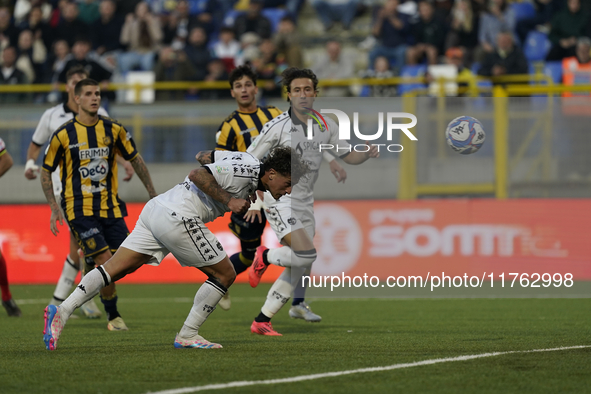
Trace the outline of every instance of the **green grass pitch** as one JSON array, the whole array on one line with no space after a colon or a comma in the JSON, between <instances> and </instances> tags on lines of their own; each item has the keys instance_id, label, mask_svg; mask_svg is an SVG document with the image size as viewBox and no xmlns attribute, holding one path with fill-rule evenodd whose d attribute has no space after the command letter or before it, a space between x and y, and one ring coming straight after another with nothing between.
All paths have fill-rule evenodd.
<instances>
[{"instance_id":1,"label":"green grass pitch","mask_svg":"<svg viewBox=\"0 0 591 394\"><path fill-rule=\"evenodd\" d=\"M199 332L206 338L222 344L224 349L173 349L173 341L189 310L198 284L192 285L119 285L120 311L131 331L125 332L107 332L106 320L70 319L54 352L46 351L42 337L44 300L49 299L54 286L13 286L12 291L23 312L22 318L10 318L0 309L0 393L143 393L229 382L275 379L493 352L519 351L591 344L591 298L523 299L329 299L310 300L314 310L323 317L323 322L315 324L290 319L285 308L273 319L274 326L284 337L265 337L251 334L248 327L259 310L269 286L265 283L255 290L241 283L232 287L233 306L230 311L216 310ZM561 351L511 354L386 371L346 375L301 382L231 388L204 392L235 393L473 393L580 393L591 392L591 347Z\"/></svg>"}]
</instances>

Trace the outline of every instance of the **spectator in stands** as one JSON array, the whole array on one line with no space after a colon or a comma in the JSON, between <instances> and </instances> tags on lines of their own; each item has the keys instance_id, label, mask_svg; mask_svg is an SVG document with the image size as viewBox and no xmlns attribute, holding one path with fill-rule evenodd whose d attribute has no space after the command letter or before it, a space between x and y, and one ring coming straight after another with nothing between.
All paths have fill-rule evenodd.
<instances>
[{"instance_id":1,"label":"spectator in stands","mask_svg":"<svg viewBox=\"0 0 591 394\"><path fill-rule=\"evenodd\" d=\"M375 64L377 58L383 56L389 59L399 69L404 67L407 49L407 44L410 33L410 26L407 16L398 12L397 8L399 4L399 0L388 0L377 12L377 16L376 21L372 29L372 34L379 40L379 44L370 52L369 59L370 66Z\"/></svg>"},{"instance_id":2,"label":"spectator in stands","mask_svg":"<svg viewBox=\"0 0 591 394\"><path fill-rule=\"evenodd\" d=\"M208 63L207 68L207 74L204 80L209 82L222 81L228 81L228 74L224 62L220 59L214 59ZM224 99L231 98L230 91L226 88L222 89L212 89L202 90L200 93L200 98L208 100Z\"/></svg>"},{"instance_id":3,"label":"spectator in stands","mask_svg":"<svg viewBox=\"0 0 591 394\"><path fill-rule=\"evenodd\" d=\"M17 53L16 48L10 46L5 48L2 54L2 67L0 67L0 85L6 85L25 84L29 83L26 76L23 71L22 71L16 67ZM23 93L4 93L0 95L0 103L9 103L22 102L27 100L27 95Z\"/></svg>"},{"instance_id":4,"label":"spectator in stands","mask_svg":"<svg viewBox=\"0 0 591 394\"><path fill-rule=\"evenodd\" d=\"M99 0L79 0L79 19L88 26L90 26L100 18L99 9Z\"/></svg>"},{"instance_id":5,"label":"spectator in stands","mask_svg":"<svg viewBox=\"0 0 591 394\"><path fill-rule=\"evenodd\" d=\"M207 65L212 59L210 51L207 45L207 36L205 30L201 27L195 27L191 30L188 42L185 48L185 52L189 60L192 64L195 70L195 74L192 79L200 81L204 80L207 73Z\"/></svg>"},{"instance_id":6,"label":"spectator in stands","mask_svg":"<svg viewBox=\"0 0 591 394\"><path fill-rule=\"evenodd\" d=\"M481 61L488 54L494 53L497 42L498 35L501 31L505 31L513 33L516 25L514 12L512 8L508 6L506 0L491 0L488 7L487 11L481 15L478 36L480 47L480 52L476 54L477 61Z\"/></svg>"},{"instance_id":7,"label":"spectator in stands","mask_svg":"<svg viewBox=\"0 0 591 394\"><path fill-rule=\"evenodd\" d=\"M127 46L127 51L120 54L118 58L119 68L122 74L124 74L138 67L143 71L149 71L153 70L154 58L162 40L162 34L159 18L151 14L147 4L143 2L138 3L134 14L128 14L121 31L120 43Z\"/></svg>"},{"instance_id":8,"label":"spectator in stands","mask_svg":"<svg viewBox=\"0 0 591 394\"><path fill-rule=\"evenodd\" d=\"M99 7L100 18L91 26L91 37L93 48L99 56L120 50L123 48L120 42L121 33L124 22L124 18L122 16L115 13L116 9L116 3L112 0L102 0Z\"/></svg>"},{"instance_id":9,"label":"spectator in stands","mask_svg":"<svg viewBox=\"0 0 591 394\"><path fill-rule=\"evenodd\" d=\"M271 37L272 29L271 22L261 13L263 6L263 0L250 0L247 11L236 18L234 26L237 37L241 37L244 33L251 32L255 32L260 38L266 39Z\"/></svg>"},{"instance_id":10,"label":"spectator in stands","mask_svg":"<svg viewBox=\"0 0 591 394\"><path fill-rule=\"evenodd\" d=\"M357 11L360 1L358 0L313 0L312 4L316 10L320 19L324 26L325 32L329 31L334 26L335 22L340 22L344 30L346 31L350 30L353 21Z\"/></svg>"},{"instance_id":11,"label":"spectator in stands","mask_svg":"<svg viewBox=\"0 0 591 394\"><path fill-rule=\"evenodd\" d=\"M58 40L53 45L53 52L48 56L48 60L46 66L46 70L44 74L44 83L52 83L57 82L57 78L67 63L71 58L69 55L70 53L70 49L67 41L63 40Z\"/></svg>"},{"instance_id":12,"label":"spectator in stands","mask_svg":"<svg viewBox=\"0 0 591 394\"><path fill-rule=\"evenodd\" d=\"M547 56L546 60L550 61L557 60L561 60L566 57L575 56L577 39L584 35L589 23L591 23L588 12L581 5L580 0L567 0L567 7L557 14L552 20L551 25L551 29L549 37L552 44L551 49Z\"/></svg>"},{"instance_id":13,"label":"spectator in stands","mask_svg":"<svg viewBox=\"0 0 591 394\"><path fill-rule=\"evenodd\" d=\"M263 8L285 8L289 13L290 18L294 21L297 21L299 13L302 7L306 0L264 0Z\"/></svg>"},{"instance_id":14,"label":"spectator in stands","mask_svg":"<svg viewBox=\"0 0 591 394\"><path fill-rule=\"evenodd\" d=\"M347 56L343 55L340 42L333 40L329 40L326 44L326 51L323 55L318 57L315 64L311 68L320 80L333 79L345 79L354 77L354 59ZM340 87L326 87L322 89L321 94L324 97L346 97L350 95L349 87L344 86Z\"/></svg>"},{"instance_id":15,"label":"spectator in stands","mask_svg":"<svg viewBox=\"0 0 591 394\"><path fill-rule=\"evenodd\" d=\"M41 83L43 76L43 67L47 58L47 51L41 39L35 39L31 30L22 30L19 36L17 53L18 51L16 66L27 75L27 79L33 83Z\"/></svg>"},{"instance_id":16,"label":"spectator in stands","mask_svg":"<svg viewBox=\"0 0 591 394\"><path fill-rule=\"evenodd\" d=\"M565 2L564 0L533 0L533 3L536 9L536 13L533 17L520 20L516 22L516 33L521 43L525 43L528 33L537 28L543 31L548 31L550 27L550 22L553 16L554 15L562 10Z\"/></svg>"},{"instance_id":17,"label":"spectator in stands","mask_svg":"<svg viewBox=\"0 0 591 394\"><path fill-rule=\"evenodd\" d=\"M14 12L13 14L16 24L20 24L26 21L29 17L29 15L33 8L39 7L41 14L41 18L44 22L48 21L51 16L52 10L52 5L48 1L42 0L17 0L15 3Z\"/></svg>"},{"instance_id":18,"label":"spectator in stands","mask_svg":"<svg viewBox=\"0 0 591 394\"><path fill-rule=\"evenodd\" d=\"M117 14L121 15L123 17L135 11L137 4L138 4L143 0L116 0L117 2Z\"/></svg>"},{"instance_id":19,"label":"spectator in stands","mask_svg":"<svg viewBox=\"0 0 591 394\"><path fill-rule=\"evenodd\" d=\"M479 15L473 11L471 0L457 0L454 5L451 14L452 18L446 42L446 48L458 47L462 49L463 53L469 54L470 56L478 44L478 33Z\"/></svg>"},{"instance_id":20,"label":"spectator in stands","mask_svg":"<svg viewBox=\"0 0 591 394\"><path fill-rule=\"evenodd\" d=\"M280 84L281 74L287 67L283 58L278 55L275 45L271 39L263 39L258 47L259 51L259 56L253 57L250 61L253 68L263 82L262 88L260 89L265 97L281 97L281 86Z\"/></svg>"},{"instance_id":21,"label":"spectator in stands","mask_svg":"<svg viewBox=\"0 0 591 394\"><path fill-rule=\"evenodd\" d=\"M111 91L107 91L110 80L112 76L112 71L106 63L97 56L90 53L91 47L91 42L87 39L78 39L72 48L71 58L67 62L57 77L57 82L64 84L66 83L66 72L74 66L79 65L89 72L89 78L93 79L101 84L101 89L103 101L114 100L115 96L115 93Z\"/></svg>"},{"instance_id":22,"label":"spectator in stands","mask_svg":"<svg viewBox=\"0 0 591 394\"><path fill-rule=\"evenodd\" d=\"M18 29L12 24L10 10L6 7L0 7L0 53L5 48L9 46L13 46L17 45L18 37Z\"/></svg>"},{"instance_id":23,"label":"spectator in stands","mask_svg":"<svg viewBox=\"0 0 591 394\"><path fill-rule=\"evenodd\" d=\"M180 50L176 51L170 47L164 47L160 52L158 61L155 67L155 77L157 82L174 81L189 81L193 79L195 74L195 70L184 51ZM155 93L158 100L183 100L185 96L185 92L181 90L176 90L170 91L164 90L160 90Z\"/></svg>"},{"instance_id":24,"label":"spectator in stands","mask_svg":"<svg viewBox=\"0 0 591 394\"><path fill-rule=\"evenodd\" d=\"M390 62L388 58L384 56L378 56L371 68L363 71L359 74L363 78L369 78L384 79L391 78L395 76L394 72L390 68ZM397 94L396 86L392 85L369 85L369 92L368 96L373 97L395 97Z\"/></svg>"},{"instance_id":25,"label":"spectator in stands","mask_svg":"<svg viewBox=\"0 0 591 394\"><path fill-rule=\"evenodd\" d=\"M53 38L48 24L43 21L42 12L41 8L39 6L35 6L30 9L27 19L22 22L19 26L20 31L27 29L32 31L36 40L41 39L46 48L50 48L53 41Z\"/></svg>"},{"instance_id":26,"label":"spectator in stands","mask_svg":"<svg viewBox=\"0 0 591 394\"><path fill-rule=\"evenodd\" d=\"M418 64L424 55L427 59L428 64L437 64L439 55L443 53L446 34L446 28L443 22L435 16L433 3L425 0L419 3L419 21L411 27L415 41L415 45L409 48L407 52L407 64Z\"/></svg>"},{"instance_id":27,"label":"spectator in stands","mask_svg":"<svg viewBox=\"0 0 591 394\"><path fill-rule=\"evenodd\" d=\"M243 65L260 56L260 52L258 48L260 41L260 37L254 33L250 32L246 33L240 37L240 41L241 49L239 54L236 59L236 65L238 66Z\"/></svg>"},{"instance_id":28,"label":"spectator in stands","mask_svg":"<svg viewBox=\"0 0 591 394\"><path fill-rule=\"evenodd\" d=\"M591 39L587 37L582 37L577 40L576 49L576 54L572 57L564 58L562 63L563 73L563 82L567 85L573 85L577 82L575 79L575 74L579 71L583 71L587 73L586 84L591 83Z\"/></svg>"},{"instance_id":29,"label":"spectator in stands","mask_svg":"<svg viewBox=\"0 0 591 394\"><path fill-rule=\"evenodd\" d=\"M279 23L277 32L273 38L275 45L279 54L285 58L285 62L291 67L303 68L303 55L299 36L296 30L296 26L293 19L289 16L284 16Z\"/></svg>"},{"instance_id":30,"label":"spectator in stands","mask_svg":"<svg viewBox=\"0 0 591 394\"><path fill-rule=\"evenodd\" d=\"M505 75L518 74L528 74L528 65L527 60L521 49L516 46L513 40L513 34L508 31L503 31L498 34L496 48L493 53L487 54L478 73L479 75L496 77Z\"/></svg>"},{"instance_id":31,"label":"spectator in stands","mask_svg":"<svg viewBox=\"0 0 591 394\"><path fill-rule=\"evenodd\" d=\"M240 43L235 38L234 30L228 27L223 27L220 31L218 40L213 47L213 57L220 59L224 62L226 71L229 73L232 69L236 67L236 58L240 51Z\"/></svg>"},{"instance_id":32,"label":"spectator in stands","mask_svg":"<svg viewBox=\"0 0 591 394\"><path fill-rule=\"evenodd\" d=\"M54 33L57 40L62 39L66 40L70 46L73 46L76 40L83 38L88 39L89 37L89 33L88 26L78 19L79 11L77 3L69 2L64 5L62 18L55 29Z\"/></svg>"}]
</instances>

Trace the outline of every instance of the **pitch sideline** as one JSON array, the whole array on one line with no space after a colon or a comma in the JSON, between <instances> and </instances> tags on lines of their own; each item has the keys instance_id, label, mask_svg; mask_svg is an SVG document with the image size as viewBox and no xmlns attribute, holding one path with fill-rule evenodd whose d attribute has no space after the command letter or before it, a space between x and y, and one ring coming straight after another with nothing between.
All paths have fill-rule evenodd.
<instances>
[{"instance_id":1,"label":"pitch sideline","mask_svg":"<svg viewBox=\"0 0 591 394\"><path fill-rule=\"evenodd\" d=\"M303 375L287 378L252 381L237 381L233 382L190 387L153 392L149 392L146 394L179 394L192 393L209 390L215 390L249 386L288 383L354 374L360 373L377 372L421 366L448 362L463 361L481 358L511 354L557 351L588 348L591 348L591 345L581 345L579 346L561 347L555 348L518 351L513 351L486 353L473 355L468 355L449 358L443 358L419 361L417 362L396 364L388 366L364 368L352 370L339 371L308 375Z\"/></svg>"}]
</instances>

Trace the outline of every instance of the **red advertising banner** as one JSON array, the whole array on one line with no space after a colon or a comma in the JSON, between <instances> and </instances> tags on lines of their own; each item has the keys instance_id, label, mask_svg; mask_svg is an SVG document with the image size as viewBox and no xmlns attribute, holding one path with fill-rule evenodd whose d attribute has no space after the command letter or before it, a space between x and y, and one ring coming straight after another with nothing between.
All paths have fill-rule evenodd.
<instances>
[{"instance_id":1,"label":"red advertising banner","mask_svg":"<svg viewBox=\"0 0 591 394\"><path fill-rule=\"evenodd\" d=\"M575 280L591 280L591 240L587 230L591 219L591 200L474 200L426 200L413 202L385 201L354 201L322 202L315 204L316 232L315 243L319 254L312 271L317 275L373 275L383 278L402 275L441 275L441 271L448 275L480 275L484 272L555 273L572 273ZM69 231L63 226L58 237L54 237L49 230L49 208L45 205L0 205L0 245L8 263L10 283L55 283L60 275L69 244ZM206 277L194 268L182 268L170 254L159 267L146 266L121 281L129 283L154 283L201 282ZM240 248L239 242L228 229L229 214L208 225L230 255ZM129 216L126 220L131 231L144 204L128 204ZM263 237L264 244L270 247L279 246L275 235L268 227ZM262 279L272 282L282 270L272 266ZM238 281L246 281L246 275L240 275Z\"/></svg>"}]
</instances>

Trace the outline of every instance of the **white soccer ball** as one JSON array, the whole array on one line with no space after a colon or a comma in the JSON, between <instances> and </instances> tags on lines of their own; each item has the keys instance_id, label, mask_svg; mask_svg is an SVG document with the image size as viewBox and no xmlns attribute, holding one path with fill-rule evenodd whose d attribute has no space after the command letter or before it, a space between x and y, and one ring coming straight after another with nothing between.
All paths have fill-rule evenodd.
<instances>
[{"instance_id":1,"label":"white soccer ball","mask_svg":"<svg viewBox=\"0 0 591 394\"><path fill-rule=\"evenodd\" d=\"M485 140L485 131L479 120L469 116L462 116L452 120L447 126L445 134L448 145L455 151L462 154L469 154L477 152L482 146Z\"/></svg>"}]
</instances>

